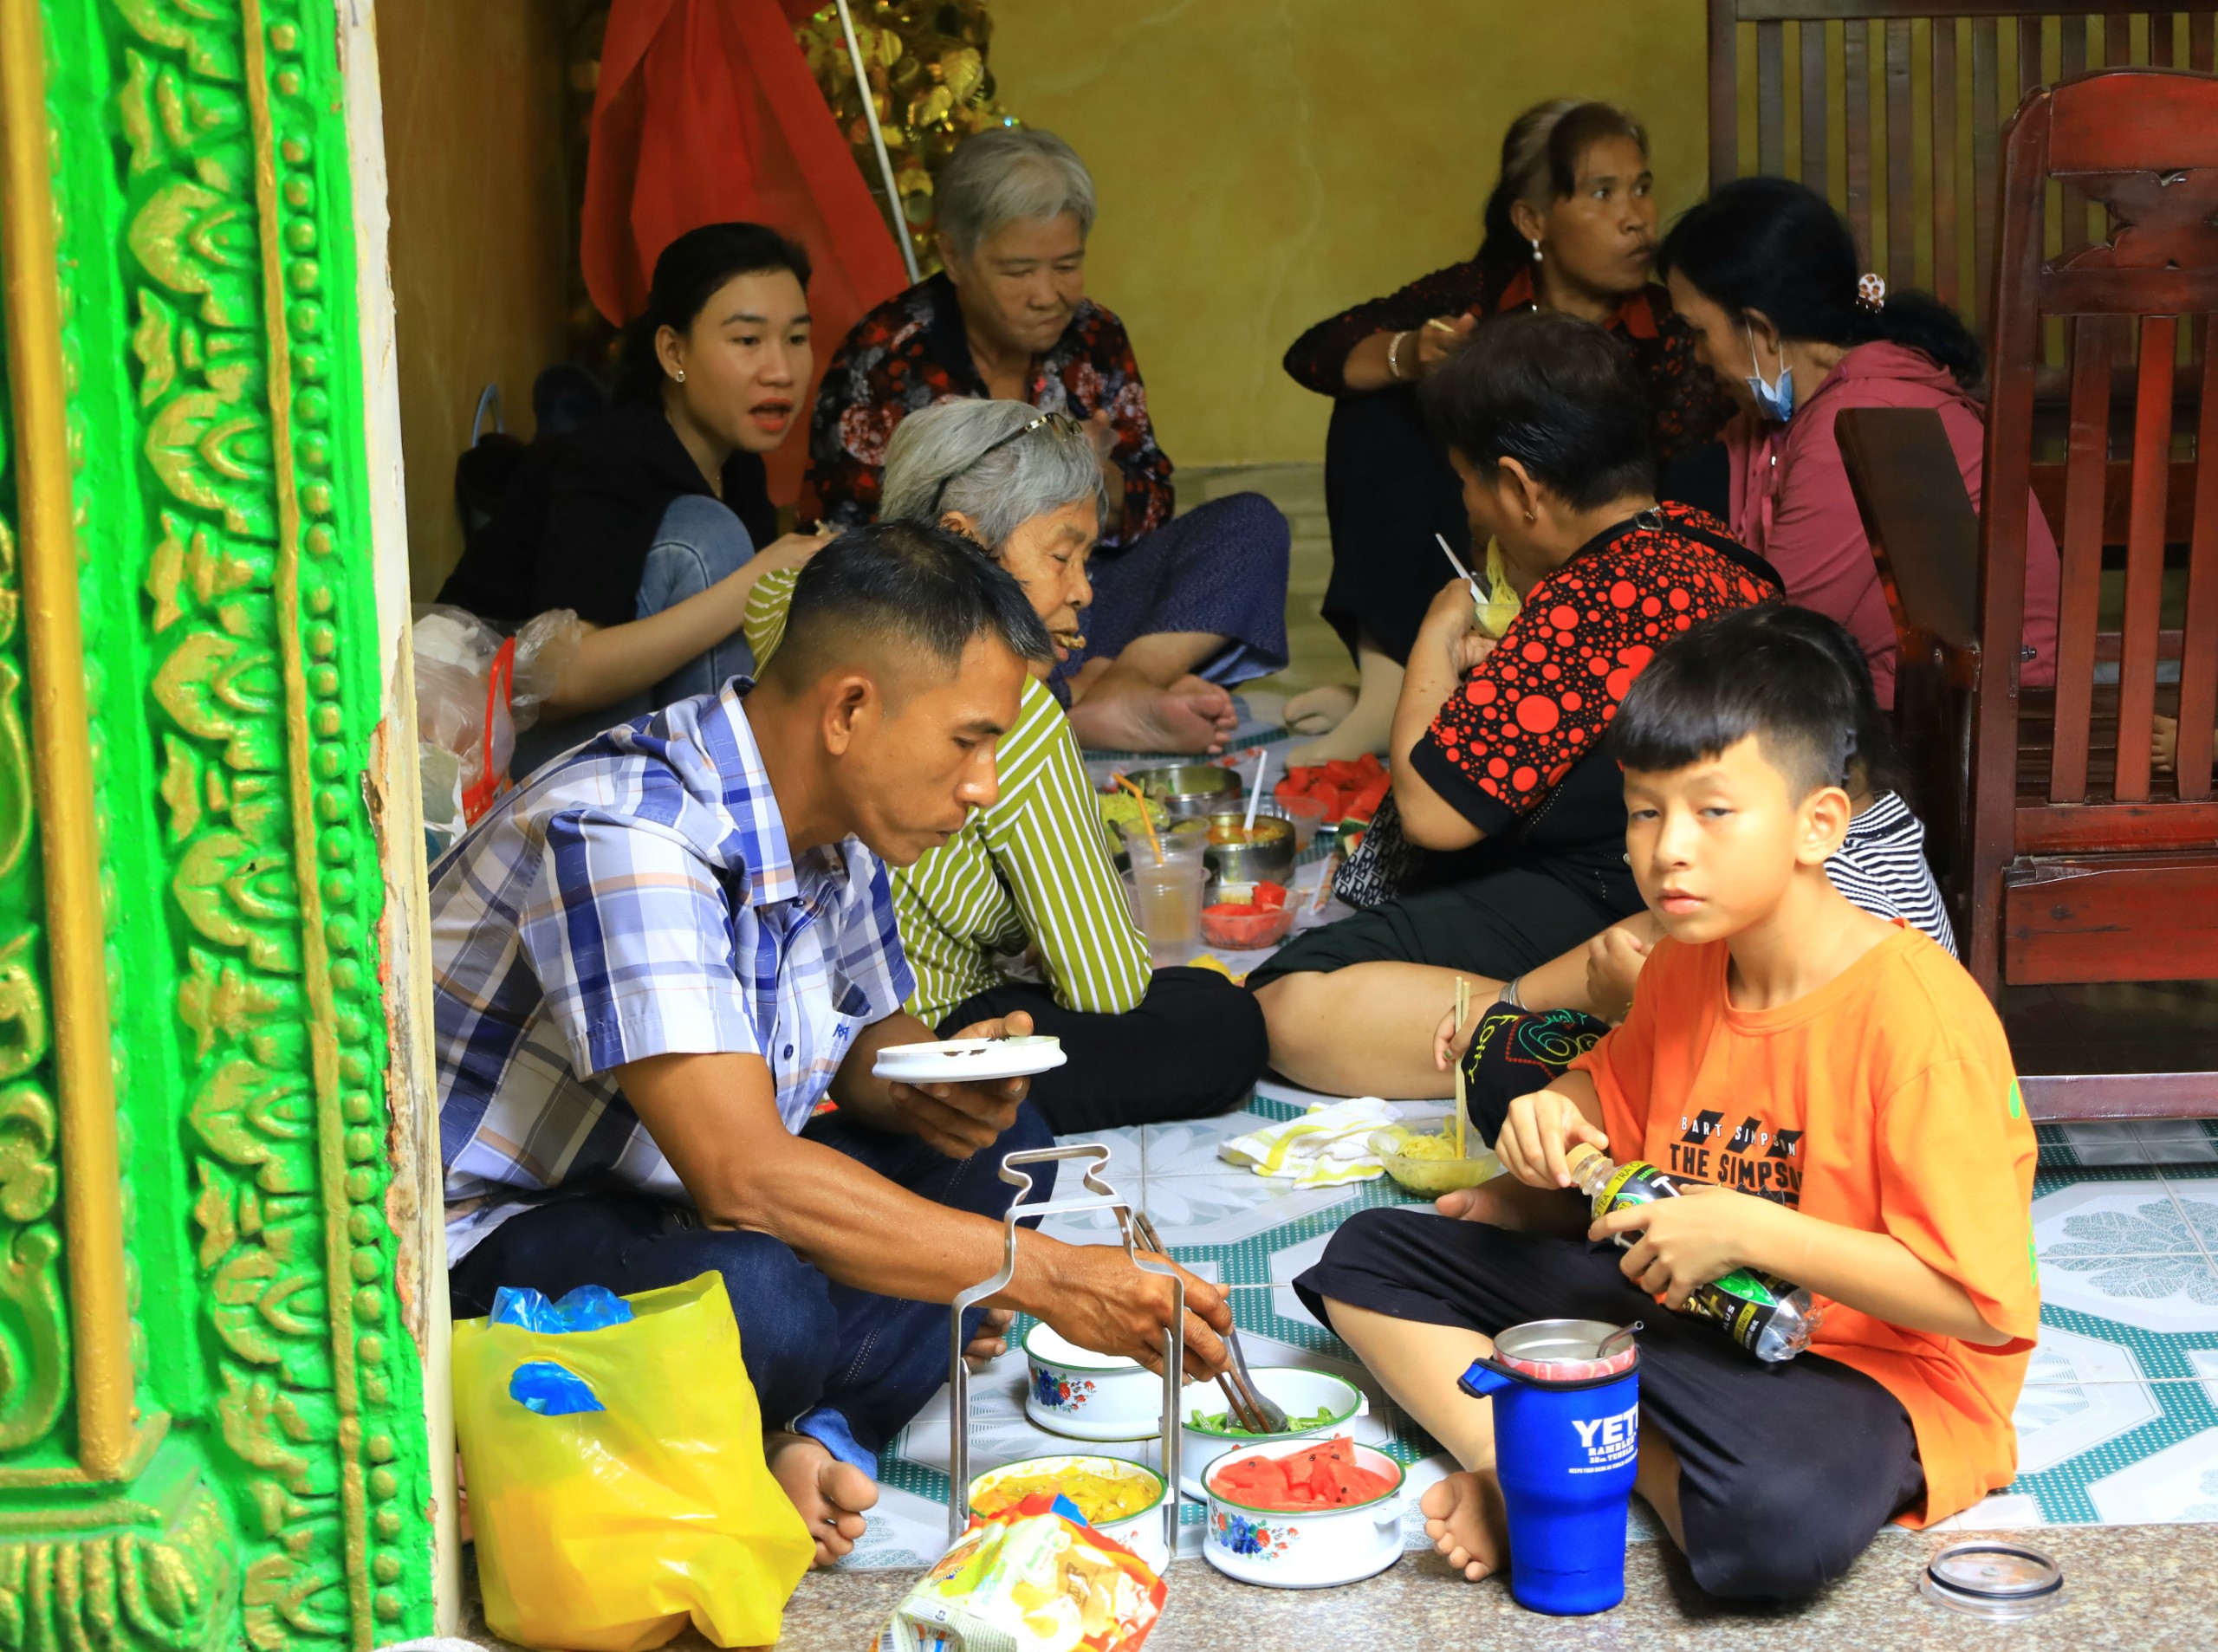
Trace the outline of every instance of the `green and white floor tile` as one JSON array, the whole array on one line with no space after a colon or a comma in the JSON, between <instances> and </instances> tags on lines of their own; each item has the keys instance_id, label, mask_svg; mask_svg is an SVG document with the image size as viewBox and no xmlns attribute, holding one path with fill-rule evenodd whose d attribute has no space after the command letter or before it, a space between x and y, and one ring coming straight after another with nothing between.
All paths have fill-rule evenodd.
<instances>
[{"instance_id":1,"label":"green and white floor tile","mask_svg":"<svg viewBox=\"0 0 2218 1652\"><path fill-rule=\"evenodd\" d=\"M2041 1525L2218 1521L2218 1124L2044 1126L2033 1220L2044 1289L2043 1332L2017 1412L2021 1468L2016 1483L1949 1524L1975 1530ZM1414 1497L1450 1466L1425 1437L1397 1412L1344 1346L1303 1312L1289 1285L1350 1213L1373 1204L1410 1202L1386 1181L1307 1191L1229 1169L1216 1155L1221 1139L1296 1114L1314 1097L1267 1082L1245 1111L1220 1118L1105 1133L1112 1184L1150 1212L1174 1253L1199 1275L1229 1288L1252 1364L1288 1364L1330 1370L1359 1383L1371 1403L1355 1433L1411 1467L1411 1503L1404 1533L1412 1547L1424 1543ZM944 1390L886 1455L884 1500L848 1567L923 1567L944 1547L950 1416ZM1032 1456L1092 1449L1153 1464L1160 1454L1156 1441L1085 1448L1035 1428L1023 1416L1024 1357L1015 1349L973 1381L973 1470ZM1060 1218L1049 1230L1075 1241L1110 1239L1110 1218ZM1197 1549L1199 1512L1189 1505L1183 1549ZM1651 1535L1636 1503L1636 1538Z\"/></svg>"}]
</instances>

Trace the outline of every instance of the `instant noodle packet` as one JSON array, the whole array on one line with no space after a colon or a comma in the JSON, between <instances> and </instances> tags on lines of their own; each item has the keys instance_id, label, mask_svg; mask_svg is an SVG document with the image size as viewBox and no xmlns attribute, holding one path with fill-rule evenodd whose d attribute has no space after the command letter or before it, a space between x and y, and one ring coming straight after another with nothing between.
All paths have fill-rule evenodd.
<instances>
[{"instance_id":1,"label":"instant noodle packet","mask_svg":"<svg viewBox=\"0 0 2218 1652\"><path fill-rule=\"evenodd\" d=\"M978 1519L904 1598L879 1642L879 1652L1136 1652L1159 1618L1166 1591L1163 1579L1128 1550L1086 1525L1069 1501L1043 1492L1034 1494L990 1519Z\"/></svg>"}]
</instances>

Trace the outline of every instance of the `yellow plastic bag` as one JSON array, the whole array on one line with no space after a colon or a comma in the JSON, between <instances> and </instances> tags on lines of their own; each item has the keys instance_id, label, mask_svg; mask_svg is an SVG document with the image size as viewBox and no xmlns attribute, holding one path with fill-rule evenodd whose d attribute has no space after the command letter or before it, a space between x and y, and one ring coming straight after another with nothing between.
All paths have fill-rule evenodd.
<instances>
[{"instance_id":1,"label":"yellow plastic bag","mask_svg":"<svg viewBox=\"0 0 2218 1652\"><path fill-rule=\"evenodd\" d=\"M710 1272L685 1284L630 1297L632 1320L597 1330L550 1335L478 1318L457 1325L452 1344L454 1403L489 1628L528 1647L575 1652L642 1652L669 1642L688 1621L719 1646L767 1646L779 1637L783 1607L809 1565L814 1545L799 1515L767 1469L758 1403L742 1363L739 1334L721 1275ZM604 1409L542 1416L510 1395L510 1383L520 1365L548 1361L580 1378Z\"/></svg>"}]
</instances>

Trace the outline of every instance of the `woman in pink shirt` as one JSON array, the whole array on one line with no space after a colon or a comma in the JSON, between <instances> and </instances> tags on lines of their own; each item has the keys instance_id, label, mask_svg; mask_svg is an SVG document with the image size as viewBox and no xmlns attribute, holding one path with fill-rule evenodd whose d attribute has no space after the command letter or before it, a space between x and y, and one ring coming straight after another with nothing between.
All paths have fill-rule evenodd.
<instances>
[{"instance_id":1,"label":"woman in pink shirt","mask_svg":"<svg viewBox=\"0 0 2218 1652\"><path fill-rule=\"evenodd\" d=\"M1970 392L1982 376L1981 350L1951 310L1923 294L1888 295L1877 276L1860 276L1851 230L1822 196L1797 182L1752 177L1725 185L1681 218L1664 240L1659 255L1676 311L1696 333L1696 356L1741 406L1723 432L1730 472L1730 526L1735 538L1768 560L1785 579L1788 600L1827 614L1845 625L1868 656L1879 703L1892 706L1898 641L1832 427L1840 411L1855 407L1929 407L1938 411L1974 507L1981 502L1984 409ZM2036 502L2030 515L2020 682L2040 687L2054 682L2059 568L2053 537Z\"/></svg>"}]
</instances>

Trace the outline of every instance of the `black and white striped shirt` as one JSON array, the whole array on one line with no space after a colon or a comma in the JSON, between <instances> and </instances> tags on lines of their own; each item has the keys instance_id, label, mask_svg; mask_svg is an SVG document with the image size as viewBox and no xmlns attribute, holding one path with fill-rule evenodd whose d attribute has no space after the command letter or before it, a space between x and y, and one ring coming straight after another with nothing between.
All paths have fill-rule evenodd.
<instances>
[{"instance_id":1,"label":"black and white striped shirt","mask_svg":"<svg viewBox=\"0 0 2218 1652\"><path fill-rule=\"evenodd\" d=\"M1878 794L1869 807L1852 820L1842 847L1825 863L1828 878L1843 896L1866 910L1885 918L1903 918L1930 936L1953 956L1957 956L1952 929L1936 882L1923 853L1924 827L1899 795L1890 792Z\"/></svg>"}]
</instances>

